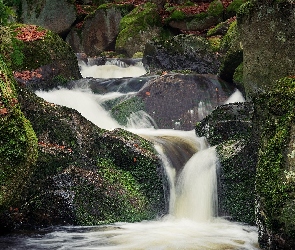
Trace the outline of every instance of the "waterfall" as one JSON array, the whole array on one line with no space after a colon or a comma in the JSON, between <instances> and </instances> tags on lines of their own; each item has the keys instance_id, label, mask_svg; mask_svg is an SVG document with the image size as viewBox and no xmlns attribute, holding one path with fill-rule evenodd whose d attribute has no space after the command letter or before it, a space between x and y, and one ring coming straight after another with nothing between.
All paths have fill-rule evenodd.
<instances>
[{"instance_id":1,"label":"waterfall","mask_svg":"<svg viewBox=\"0 0 295 250\"><path fill-rule=\"evenodd\" d=\"M169 185L169 214L153 221L145 221L137 223L129 223L119 222L114 224L94 227L65 227L59 228L52 232L33 238L24 238L23 243L24 247L19 249L66 249L131 250L213 250L239 249L248 250L258 249L256 228L227 221L216 216L217 204L216 176L218 161L214 147L208 147L205 138L197 138L194 131L164 130L155 129L156 125L150 117L142 112L130 115L127 129L153 142L157 151L161 157L166 173ZM76 109L85 117L100 127L108 129L120 127L102 107L101 103L112 98L112 96L125 95L120 93L112 93L101 96L84 89L76 89L70 90L61 89L48 92L37 92L37 95L42 97L48 101L67 106ZM238 100L238 91L230 102ZM204 105L200 104L200 109L204 109Z\"/></svg>"},{"instance_id":2,"label":"waterfall","mask_svg":"<svg viewBox=\"0 0 295 250\"><path fill-rule=\"evenodd\" d=\"M83 77L107 78L112 78L133 77L138 77L143 75L147 73L141 62L138 62L133 65L128 65L125 63L119 60L113 60L111 61L107 61L105 65L87 65L85 62L81 61L79 63L80 70Z\"/></svg>"},{"instance_id":3,"label":"waterfall","mask_svg":"<svg viewBox=\"0 0 295 250\"><path fill-rule=\"evenodd\" d=\"M197 221L211 221L216 214L217 208L217 179L216 172L217 158L215 152L215 148L211 147L200 151L193 155L189 161L185 165L177 181L175 203L172 207L170 213L177 218L185 218Z\"/></svg>"}]
</instances>

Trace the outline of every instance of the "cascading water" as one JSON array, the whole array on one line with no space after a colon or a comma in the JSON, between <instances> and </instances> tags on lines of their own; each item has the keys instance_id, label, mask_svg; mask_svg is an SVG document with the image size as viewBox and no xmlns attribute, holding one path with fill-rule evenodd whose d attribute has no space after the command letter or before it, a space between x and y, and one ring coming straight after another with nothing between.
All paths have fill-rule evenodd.
<instances>
[{"instance_id":1,"label":"cascading water","mask_svg":"<svg viewBox=\"0 0 295 250\"><path fill-rule=\"evenodd\" d=\"M146 221L138 223L125 223L119 222L114 224L94 227L66 227L56 228L53 232L28 238L18 239L19 244L17 249L74 249L129 250L173 250L179 249L183 250L236 249L244 250L257 249L257 235L256 228L227 221L221 218L216 217L217 203L216 176L216 169L218 161L214 148L208 146L205 139L196 137L194 131L161 130L155 129L156 126L150 117L141 112L130 117L128 130L138 134L152 141L160 155L167 174L170 189L169 214L164 217L154 221ZM127 95L118 93L112 93L102 96L96 95L85 89L61 89L48 92L37 92L37 94L48 101L74 108L88 119L102 128L111 129L119 126L100 105L103 101L118 95Z\"/></svg>"}]
</instances>

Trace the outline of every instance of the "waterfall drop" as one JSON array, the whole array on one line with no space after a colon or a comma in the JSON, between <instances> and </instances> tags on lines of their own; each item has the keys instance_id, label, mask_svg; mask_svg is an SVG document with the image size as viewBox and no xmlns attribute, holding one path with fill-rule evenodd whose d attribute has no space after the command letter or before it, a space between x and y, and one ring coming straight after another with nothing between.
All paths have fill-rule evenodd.
<instances>
[{"instance_id":1,"label":"waterfall drop","mask_svg":"<svg viewBox=\"0 0 295 250\"><path fill-rule=\"evenodd\" d=\"M193 155L189 161L185 165L177 181L176 190L176 195L175 204L170 213L177 218L185 218L200 222L201 221L211 221L216 214L217 208L217 180L216 171L217 159L215 149L211 147L200 151Z\"/></svg>"}]
</instances>

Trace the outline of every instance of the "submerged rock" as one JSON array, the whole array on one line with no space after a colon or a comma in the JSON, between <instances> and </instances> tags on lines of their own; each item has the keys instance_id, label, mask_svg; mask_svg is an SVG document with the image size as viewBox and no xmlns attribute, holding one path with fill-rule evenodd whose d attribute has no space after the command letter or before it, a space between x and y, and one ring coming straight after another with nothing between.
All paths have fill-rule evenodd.
<instances>
[{"instance_id":1,"label":"submerged rock","mask_svg":"<svg viewBox=\"0 0 295 250\"><path fill-rule=\"evenodd\" d=\"M169 74L159 77L153 78L147 82L139 92L127 99L126 98L116 103L111 110L113 117L123 125L126 125L130 114L143 110L153 119L159 128L172 129L192 130L195 126L195 122L201 120L217 106L223 104L233 91L233 87L221 81L215 76L211 75L183 74Z\"/></svg>"}]
</instances>

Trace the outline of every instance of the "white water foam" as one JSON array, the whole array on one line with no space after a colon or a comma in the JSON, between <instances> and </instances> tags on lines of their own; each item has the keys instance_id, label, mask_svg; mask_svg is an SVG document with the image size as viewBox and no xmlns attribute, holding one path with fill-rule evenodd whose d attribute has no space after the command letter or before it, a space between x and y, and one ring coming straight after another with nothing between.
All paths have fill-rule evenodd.
<instances>
[{"instance_id":1,"label":"white water foam","mask_svg":"<svg viewBox=\"0 0 295 250\"><path fill-rule=\"evenodd\" d=\"M104 101L110 99L103 95L97 95L93 94L90 90L84 89L75 89L71 90L62 88L60 89L55 89L47 92L43 91L36 91L35 93L47 101L74 109L81 113L81 115L101 128L108 129L112 129L121 127L110 115L100 104ZM112 95L112 97L120 95L125 95L120 93L116 93L116 95Z\"/></svg>"},{"instance_id":2,"label":"white water foam","mask_svg":"<svg viewBox=\"0 0 295 250\"><path fill-rule=\"evenodd\" d=\"M234 103L239 102L245 102L245 99L242 94L237 88L232 95L228 98L224 104Z\"/></svg>"},{"instance_id":3,"label":"white water foam","mask_svg":"<svg viewBox=\"0 0 295 250\"><path fill-rule=\"evenodd\" d=\"M146 74L146 71L142 64L138 63L133 66L125 67L120 67L116 65L95 65L89 66L83 62L79 63L81 73L84 78L88 77L99 78L113 78L134 77L138 77L143 75Z\"/></svg>"}]
</instances>

